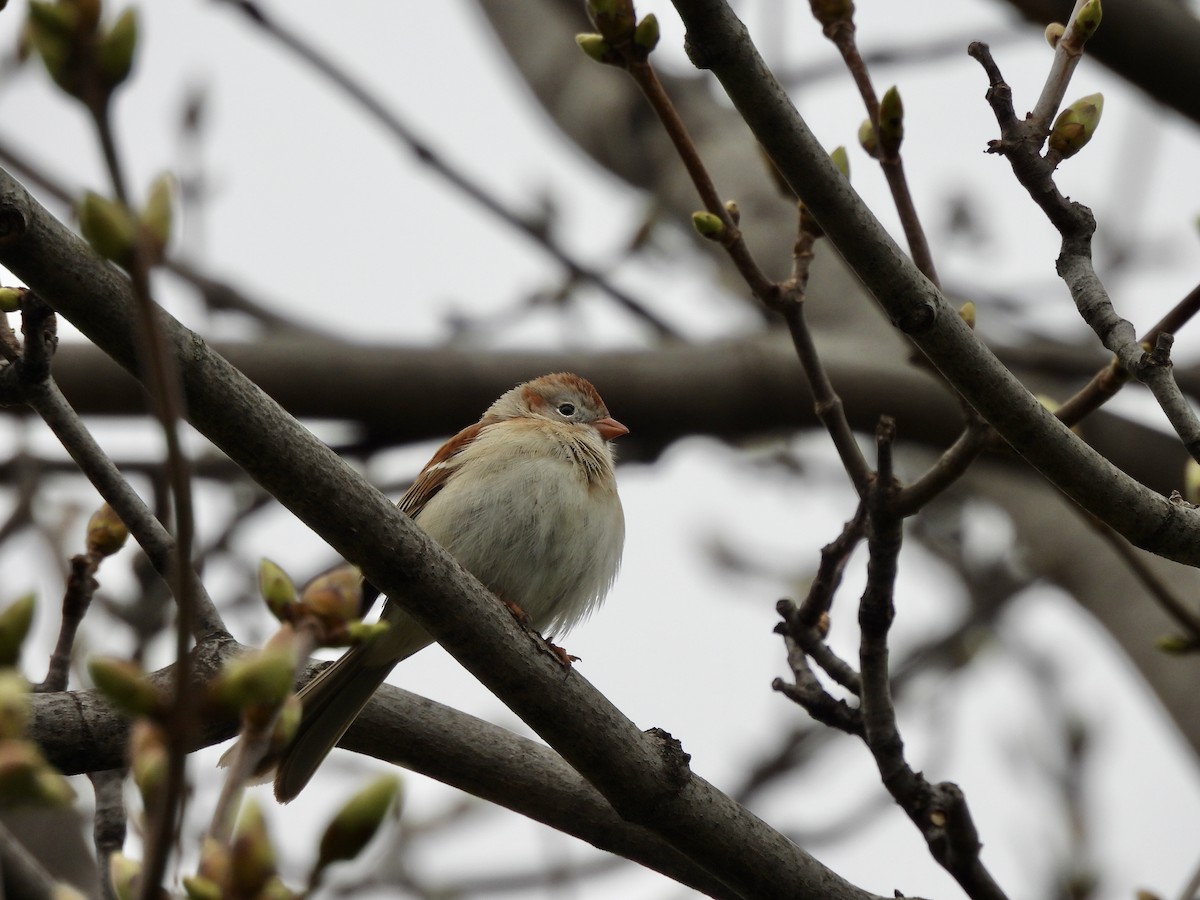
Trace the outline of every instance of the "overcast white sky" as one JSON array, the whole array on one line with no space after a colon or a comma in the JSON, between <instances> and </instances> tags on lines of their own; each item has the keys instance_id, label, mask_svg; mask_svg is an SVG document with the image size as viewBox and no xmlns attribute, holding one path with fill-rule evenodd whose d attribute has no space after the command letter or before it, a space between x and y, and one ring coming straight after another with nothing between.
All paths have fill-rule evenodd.
<instances>
[{"instance_id":1,"label":"overcast white sky","mask_svg":"<svg viewBox=\"0 0 1200 900\"><path fill-rule=\"evenodd\" d=\"M214 194L201 215L185 218L182 247L190 256L298 318L357 339L415 345L442 338L447 311L481 313L506 308L557 277L538 250L498 227L433 177L324 84L220 4L190 0L142 4L143 46L136 79L117 103L122 146L139 186L180 161L175 124L183 97L196 85L208 93L210 123L200 157ZM808 438L794 445L816 474L803 480L757 467L751 455L702 440L681 441L653 467L625 465L619 474L630 529L623 573L604 610L568 640L587 677L640 725L662 727L681 739L698 773L725 788L802 713L768 688L786 670L780 640L772 634L774 600L799 590L785 573L801 574L853 510L853 501L822 441ZM1058 822L1047 815L1034 735L1046 725L1035 701L1041 691L1010 651L1070 657L1064 693L1098 731L1088 776L1103 898L1129 897L1136 886L1176 893L1199 861L1194 836L1200 793L1195 764L1101 633L1051 591L1032 591L1006 617L1001 640L954 686L924 684L925 706L904 723L914 765L965 787L985 843L985 860L1013 898L1033 896L1065 842ZM520 209L546 194L556 201L566 242L584 260L607 261L626 238L643 202L566 145L518 83L470 1L331 4L297 0L269 5L373 87L447 158ZM1034 300L1037 324L1081 332L1052 269L1058 241L999 160L980 152L995 131L978 66L963 54L934 65L876 73L881 87L900 79L907 112L906 163L919 206L935 218L947 197L970 190L999 225L985 246L934 242L944 280L972 280ZM1102 223L1120 218L1119 238L1138 233L1156 246L1155 263L1109 282L1123 312L1148 324L1196 283L1194 234L1188 230L1200 207L1200 180L1178 176L1194 170L1197 135L1085 60L1069 95L1105 91L1103 139L1062 171L1063 190L1093 206ZM82 113L55 92L43 72L29 66L0 85L2 140L30 152L72 186L102 188L99 154ZM855 842L812 849L841 875L873 891L959 897L904 817L888 806ZM423 847L417 864L431 883L589 856L590 849L503 812L491 812L458 844ZM757 810L779 828L813 827L882 794L863 748L846 740L808 775L788 780ZM752 327L749 317L711 295L704 266L691 259L632 268L619 276L691 335L716 337ZM994 37L1012 20L1001 3L862 0L858 16L864 46L941 34ZM896 641L903 646L952 620L960 598L937 564L914 549L904 558ZM637 346L645 339L638 327L595 301L573 325L540 318L497 336L498 346ZM399 667L396 683L516 728L514 718L436 647ZM751 32L768 33L764 49L797 61L832 55L803 6L760 1L745 4ZM344 756L275 823L288 833L287 856L304 861L335 789L346 790L351 757ZM805 93L800 110L827 144L852 143L863 113L841 79ZM267 556L303 574L324 548L282 514L245 533L246 557ZM997 51L1020 105L1031 106L1050 56L1036 30ZM663 879L632 866L592 884L537 896L592 898L683 896ZM785 560L780 576L736 577L713 568L699 547L718 536L762 560ZM419 820L456 802L453 793L413 775L408 814ZM206 322L186 296L163 282L160 296L185 322L209 335L232 337L229 323ZM890 224L880 178L854 150L855 185ZM668 2L645 2L663 20L664 52L681 67L680 27ZM12 551L0 557L0 579L8 585L28 583L28 560ZM1144 155L1143 178L1113 186L1113 173L1130 152ZM430 446L395 455L382 478L418 469ZM22 13L19 2L0 15L0 46L11 46ZM202 528L218 527L224 503L204 498ZM16 448L16 427L0 419L0 451ZM205 778L210 753L192 771Z\"/></svg>"}]
</instances>

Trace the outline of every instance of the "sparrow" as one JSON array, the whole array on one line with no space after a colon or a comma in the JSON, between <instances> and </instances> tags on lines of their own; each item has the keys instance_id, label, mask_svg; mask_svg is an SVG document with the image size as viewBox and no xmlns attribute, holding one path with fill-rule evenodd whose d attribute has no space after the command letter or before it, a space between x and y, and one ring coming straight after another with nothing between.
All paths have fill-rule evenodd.
<instances>
[{"instance_id":1,"label":"sparrow","mask_svg":"<svg viewBox=\"0 0 1200 900\"><path fill-rule=\"evenodd\" d=\"M617 490L611 442L629 430L610 415L595 386L575 373L554 373L520 384L500 396L477 422L460 431L437 450L399 502L399 507L501 600L541 633L561 635L590 615L608 593L619 567L624 540L624 516ZM274 794L284 803L298 794L396 664L434 641L430 636L397 605L388 600L381 615L390 628L347 652L299 691L304 713L296 735L278 762Z\"/></svg>"}]
</instances>

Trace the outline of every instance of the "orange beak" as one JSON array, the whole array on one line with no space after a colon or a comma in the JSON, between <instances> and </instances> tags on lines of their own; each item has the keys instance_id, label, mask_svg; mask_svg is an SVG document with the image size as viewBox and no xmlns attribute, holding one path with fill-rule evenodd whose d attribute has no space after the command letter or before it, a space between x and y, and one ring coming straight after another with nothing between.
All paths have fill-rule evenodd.
<instances>
[{"instance_id":1,"label":"orange beak","mask_svg":"<svg viewBox=\"0 0 1200 900\"><path fill-rule=\"evenodd\" d=\"M593 426L605 440L612 440L628 433L629 429L611 416L609 416L596 420L593 424Z\"/></svg>"}]
</instances>

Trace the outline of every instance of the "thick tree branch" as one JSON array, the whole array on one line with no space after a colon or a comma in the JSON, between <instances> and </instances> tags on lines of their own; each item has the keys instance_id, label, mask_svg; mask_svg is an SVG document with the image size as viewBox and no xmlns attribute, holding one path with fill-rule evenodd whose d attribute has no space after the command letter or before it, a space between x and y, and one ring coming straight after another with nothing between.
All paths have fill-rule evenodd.
<instances>
[{"instance_id":1,"label":"thick tree branch","mask_svg":"<svg viewBox=\"0 0 1200 900\"><path fill-rule=\"evenodd\" d=\"M1059 489L1138 546L1191 566L1200 564L1200 513L1173 503L1134 481L1081 441L1051 415L988 350L929 281L920 274L837 170L757 53L742 23L722 0L674 0L688 28L688 50L697 65L714 71L732 100L779 169L901 331L915 343L962 396L1023 457Z\"/></svg>"},{"instance_id":2,"label":"thick tree branch","mask_svg":"<svg viewBox=\"0 0 1200 900\"><path fill-rule=\"evenodd\" d=\"M397 599L459 661L517 713L609 801L623 819L647 827L704 867L736 893L761 898L808 891L826 896L864 897L869 895L839 878L794 844L689 770L685 752L665 734L641 731L574 670L566 670L488 592L387 499L192 332L160 310L167 345L179 363L191 423L389 596ZM35 202L6 173L0 177L0 260L88 337L129 370L138 370L128 280L102 261Z\"/></svg>"},{"instance_id":3,"label":"thick tree branch","mask_svg":"<svg viewBox=\"0 0 1200 900\"><path fill-rule=\"evenodd\" d=\"M341 741L341 746L426 775L651 868L713 897L731 898L737 896L648 830L622 821L607 801L548 747L466 714L404 690L384 685ZM69 774L123 766L128 723L94 690L40 695L32 697L33 722L29 733L52 763ZM251 649L224 637L203 642L192 656L197 684L213 679L225 661ZM233 718L210 722L195 746L208 746L233 736L238 723ZM169 667L150 676L164 690L171 690L172 673ZM312 676L323 664L310 665L307 675Z\"/></svg>"}]
</instances>

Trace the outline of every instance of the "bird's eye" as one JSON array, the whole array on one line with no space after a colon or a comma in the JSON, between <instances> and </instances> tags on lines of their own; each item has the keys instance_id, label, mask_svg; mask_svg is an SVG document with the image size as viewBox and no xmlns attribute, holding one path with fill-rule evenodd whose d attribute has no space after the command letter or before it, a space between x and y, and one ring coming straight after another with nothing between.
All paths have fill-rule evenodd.
<instances>
[{"instance_id":1,"label":"bird's eye","mask_svg":"<svg viewBox=\"0 0 1200 900\"><path fill-rule=\"evenodd\" d=\"M569 402L562 402L557 407L558 412L564 417L569 418L575 414L576 408L574 404Z\"/></svg>"}]
</instances>

